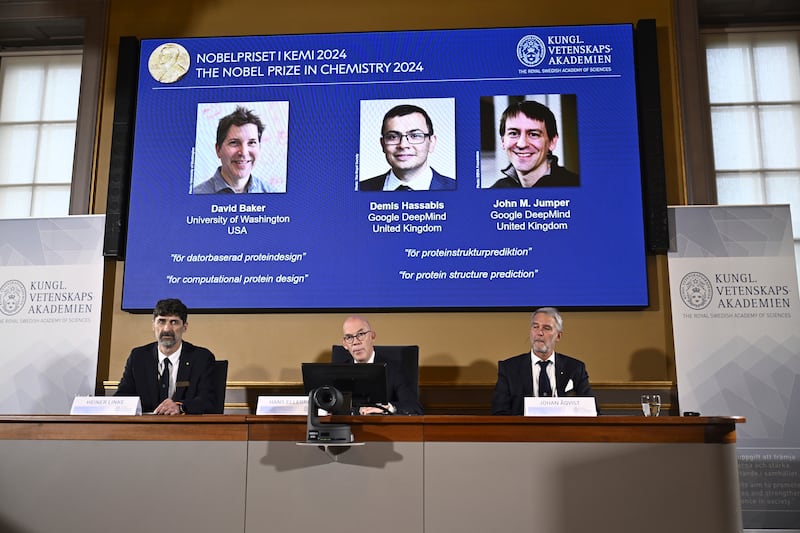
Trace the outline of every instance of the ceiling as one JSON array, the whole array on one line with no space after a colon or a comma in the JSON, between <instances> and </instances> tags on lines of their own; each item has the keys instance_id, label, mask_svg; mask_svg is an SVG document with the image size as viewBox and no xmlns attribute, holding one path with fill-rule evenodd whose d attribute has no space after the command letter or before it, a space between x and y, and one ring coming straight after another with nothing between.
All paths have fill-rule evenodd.
<instances>
[{"instance_id":1,"label":"ceiling","mask_svg":"<svg viewBox=\"0 0 800 533\"><path fill-rule=\"evenodd\" d=\"M63 18L59 17L38 19L12 20L3 17L3 6L23 3L18 0L0 0L0 51L11 49L33 49L47 47L74 47L82 44L85 29L83 18ZM778 22L785 23L800 23L800 1L796 0L697 0L700 24L704 25L770 23Z\"/></svg>"},{"instance_id":2,"label":"ceiling","mask_svg":"<svg viewBox=\"0 0 800 533\"><path fill-rule=\"evenodd\" d=\"M83 18L50 18L40 20L10 20L0 19L0 51L21 48L28 49L62 47L72 47L82 45L85 31Z\"/></svg>"},{"instance_id":3,"label":"ceiling","mask_svg":"<svg viewBox=\"0 0 800 533\"><path fill-rule=\"evenodd\" d=\"M701 26L708 25L727 25L765 23L800 24L800 1L796 0L697 0L698 6L699 19Z\"/></svg>"}]
</instances>

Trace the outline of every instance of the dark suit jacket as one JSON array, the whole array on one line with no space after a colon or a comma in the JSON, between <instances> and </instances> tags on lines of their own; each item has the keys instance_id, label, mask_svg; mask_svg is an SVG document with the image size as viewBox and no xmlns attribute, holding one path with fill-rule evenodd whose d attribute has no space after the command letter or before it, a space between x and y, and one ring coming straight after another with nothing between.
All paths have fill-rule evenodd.
<instances>
[{"instance_id":1,"label":"dark suit jacket","mask_svg":"<svg viewBox=\"0 0 800 533\"><path fill-rule=\"evenodd\" d=\"M456 190L456 180L442 175L433 169L432 168L433 175L430 186L428 190ZM389 174L389 170L386 173L360 182L359 187L359 191L382 191L386 180Z\"/></svg>"},{"instance_id":2,"label":"dark suit jacket","mask_svg":"<svg viewBox=\"0 0 800 533\"><path fill-rule=\"evenodd\" d=\"M533 396L533 373L531 361L531 353L527 352L498 362L498 376L492 402L492 415L524 415L524 398ZM555 363L556 385L556 396L561 397L570 396L589 397L593 396L585 364L579 360L556 352ZM565 388L570 379L575 387L568 393Z\"/></svg>"},{"instance_id":3,"label":"dark suit jacket","mask_svg":"<svg viewBox=\"0 0 800 533\"><path fill-rule=\"evenodd\" d=\"M188 414L201 414L214 411L214 395L212 375L214 369L215 357L208 349L183 341L176 383L176 390L172 400L182 402L184 411ZM128 358L115 396L140 396L143 412L151 412L159 405L158 362L157 342L134 348Z\"/></svg>"},{"instance_id":4,"label":"dark suit jacket","mask_svg":"<svg viewBox=\"0 0 800 533\"><path fill-rule=\"evenodd\" d=\"M387 392L388 400L397 410L397 414L416 415L423 415L424 411L419 401L417 393L408 383L403 374L402 369L396 362L385 359L381 356L379 349L375 349L375 363L386 363ZM347 359L347 363L355 364L352 357Z\"/></svg>"}]
</instances>

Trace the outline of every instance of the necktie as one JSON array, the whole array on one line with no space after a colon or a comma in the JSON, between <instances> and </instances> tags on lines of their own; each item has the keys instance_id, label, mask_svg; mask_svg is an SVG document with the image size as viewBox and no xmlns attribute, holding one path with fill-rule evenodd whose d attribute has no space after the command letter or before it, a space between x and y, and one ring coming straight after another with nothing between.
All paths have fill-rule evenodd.
<instances>
[{"instance_id":1,"label":"necktie","mask_svg":"<svg viewBox=\"0 0 800 533\"><path fill-rule=\"evenodd\" d=\"M169 359L165 357L164 362L164 367L160 377L159 384L159 402L162 402L169 397L170 379L170 369L171 363Z\"/></svg>"},{"instance_id":2,"label":"necktie","mask_svg":"<svg viewBox=\"0 0 800 533\"><path fill-rule=\"evenodd\" d=\"M395 191L405 191L412 190L409 186L403 185L399 185L401 186L396 187Z\"/></svg>"},{"instance_id":3,"label":"necktie","mask_svg":"<svg viewBox=\"0 0 800 533\"><path fill-rule=\"evenodd\" d=\"M549 361L539 361L536 363L540 368L538 390L539 393L538 396L543 397L552 397L552 390L550 381L547 372L548 364L551 362Z\"/></svg>"}]
</instances>

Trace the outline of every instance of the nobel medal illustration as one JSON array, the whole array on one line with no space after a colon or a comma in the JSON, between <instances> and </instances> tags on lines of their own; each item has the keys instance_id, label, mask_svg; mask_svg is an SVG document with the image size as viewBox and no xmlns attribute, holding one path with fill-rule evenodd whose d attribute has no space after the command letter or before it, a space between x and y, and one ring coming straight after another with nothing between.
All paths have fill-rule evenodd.
<instances>
[{"instance_id":1,"label":"nobel medal illustration","mask_svg":"<svg viewBox=\"0 0 800 533\"><path fill-rule=\"evenodd\" d=\"M156 48L150 55L148 63L148 68L151 75L155 80L164 83L173 83L182 79L189 69L190 65L190 57L188 52L182 45L175 43L165 43Z\"/></svg>"}]
</instances>

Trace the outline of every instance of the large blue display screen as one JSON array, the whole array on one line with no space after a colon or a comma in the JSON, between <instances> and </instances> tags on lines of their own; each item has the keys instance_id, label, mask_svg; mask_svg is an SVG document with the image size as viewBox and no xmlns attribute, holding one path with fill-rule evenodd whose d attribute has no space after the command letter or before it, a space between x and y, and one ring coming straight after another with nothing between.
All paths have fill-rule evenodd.
<instances>
[{"instance_id":1,"label":"large blue display screen","mask_svg":"<svg viewBox=\"0 0 800 533\"><path fill-rule=\"evenodd\" d=\"M632 25L583 26L143 40L141 52L122 309L148 311L159 298L178 297L195 310L478 309L498 308L647 306L647 290Z\"/></svg>"}]
</instances>

